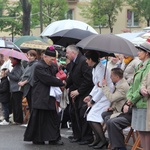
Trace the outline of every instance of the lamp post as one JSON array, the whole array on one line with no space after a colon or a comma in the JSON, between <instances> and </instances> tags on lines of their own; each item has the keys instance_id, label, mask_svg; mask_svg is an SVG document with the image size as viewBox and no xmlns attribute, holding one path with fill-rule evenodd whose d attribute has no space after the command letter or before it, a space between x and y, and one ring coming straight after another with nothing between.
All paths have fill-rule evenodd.
<instances>
[{"instance_id":1,"label":"lamp post","mask_svg":"<svg viewBox=\"0 0 150 150\"><path fill-rule=\"evenodd\" d=\"M40 0L40 30L41 34L43 30L43 24L42 11L42 0Z\"/></svg>"}]
</instances>

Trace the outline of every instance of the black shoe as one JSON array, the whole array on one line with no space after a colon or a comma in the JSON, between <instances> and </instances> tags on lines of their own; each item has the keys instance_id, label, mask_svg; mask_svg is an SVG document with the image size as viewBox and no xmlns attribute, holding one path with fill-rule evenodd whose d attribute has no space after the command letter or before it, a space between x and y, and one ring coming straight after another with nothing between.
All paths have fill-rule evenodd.
<instances>
[{"instance_id":1,"label":"black shoe","mask_svg":"<svg viewBox=\"0 0 150 150\"><path fill-rule=\"evenodd\" d=\"M72 138L74 139L70 139L70 142L73 143L80 142L80 139Z\"/></svg>"},{"instance_id":2,"label":"black shoe","mask_svg":"<svg viewBox=\"0 0 150 150\"><path fill-rule=\"evenodd\" d=\"M91 147L95 146L99 144L100 140L97 140L92 143L87 145L90 147Z\"/></svg>"},{"instance_id":3,"label":"black shoe","mask_svg":"<svg viewBox=\"0 0 150 150\"><path fill-rule=\"evenodd\" d=\"M45 143L45 142L33 141L32 142L33 144L38 145L44 145Z\"/></svg>"},{"instance_id":4,"label":"black shoe","mask_svg":"<svg viewBox=\"0 0 150 150\"><path fill-rule=\"evenodd\" d=\"M74 138L74 136L68 136L68 140L69 138L70 140Z\"/></svg>"},{"instance_id":5,"label":"black shoe","mask_svg":"<svg viewBox=\"0 0 150 150\"><path fill-rule=\"evenodd\" d=\"M86 145L91 143L91 141L81 141L77 143L80 145Z\"/></svg>"},{"instance_id":6,"label":"black shoe","mask_svg":"<svg viewBox=\"0 0 150 150\"><path fill-rule=\"evenodd\" d=\"M56 141L49 141L49 144L52 145L64 145L64 143L60 140Z\"/></svg>"},{"instance_id":7,"label":"black shoe","mask_svg":"<svg viewBox=\"0 0 150 150\"><path fill-rule=\"evenodd\" d=\"M97 145L92 148L96 149L103 149L101 148L106 147L107 149L108 145L108 142L106 141L105 143L101 143L101 142Z\"/></svg>"}]
</instances>

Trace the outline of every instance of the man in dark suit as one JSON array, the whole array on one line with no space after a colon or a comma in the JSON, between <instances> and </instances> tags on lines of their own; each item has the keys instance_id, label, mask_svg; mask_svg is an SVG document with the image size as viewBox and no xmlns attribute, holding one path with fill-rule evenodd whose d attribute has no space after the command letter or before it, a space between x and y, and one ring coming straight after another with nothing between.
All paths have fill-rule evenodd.
<instances>
[{"instance_id":1,"label":"man in dark suit","mask_svg":"<svg viewBox=\"0 0 150 150\"><path fill-rule=\"evenodd\" d=\"M86 59L80 52L78 48L74 45L69 45L66 49L66 57L70 60L71 66L69 76L66 81L67 85L66 88L68 89L70 102L70 113L72 125L73 134L74 136L71 142L79 142L80 145L90 144L93 139L92 131L89 125L84 117L84 114L87 108L86 104L83 101L84 98L89 94L93 87L92 76L92 69L88 67L87 62L86 64Z\"/></svg>"}]
</instances>

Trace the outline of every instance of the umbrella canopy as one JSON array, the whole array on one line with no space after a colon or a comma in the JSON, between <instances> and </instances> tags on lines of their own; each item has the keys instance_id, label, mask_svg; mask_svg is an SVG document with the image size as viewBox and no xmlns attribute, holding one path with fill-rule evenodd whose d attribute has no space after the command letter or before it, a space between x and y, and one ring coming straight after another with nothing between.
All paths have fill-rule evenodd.
<instances>
[{"instance_id":1,"label":"umbrella canopy","mask_svg":"<svg viewBox=\"0 0 150 150\"><path fill-rule=\"evenodd\" d=\"M137 45L141 44L147 40L141 37L137 37L132 40L130 41L134 44Z\"/></svg>"},{"instance_id":2,"label":"umbrella canopy","mask_svg":"<svg viewBox=\"0 0 150 150\"><path fill-rule=\"evenodd\" d=\"M144 32L140 31L142 32L137 32L127 33L115 34L118 36L126 39L130 41L134 40L133 39L142 35L146 33Z\"/></svg>"},{"instance_id":3,"label":"umbrella canopy","mask_svg":"<svg viewBox=\"0 0 150 150\"><path fill-rule=\"evenodd\" d=\"M22 49L35 49L42 50L46 50L46 48L50 45L46 43L39 40L31 40L33 41L28 41L21 44L20 47Z\"/></svg>"},{"instance_id":4,"label":"umbrella canopy","mask_svg":"<svg viewBox=\"0 0 150 150\"><path fill-rule=\"evenodd\" d=\"M16 45L12 42L4 40L0 40L0 48L4 48L13 49L19 51L21 51L17 45Z\"/></svg>"},{"instance_id":5,"label":"umbrella canopy","mask_svg":"<svg viewBox=\"0 0 150 150\"><path fill-rule=\"evenodd\" d=\"M96 34L87 30L83 30L76 28L72 28L74 29L68 29L60 31L55 33L50 36L48 36L53 42L55 44L60 45L65 47L71 44L75 44L77 43L84 38L94 34Z\"/></svg>"},{"instance_id":6,"label":"umbrella canopy","mask_svg":"<svg viewBox=\"0 0 150 150\"><path fill-rule=\"evenodd\" d=\"M41 34L41 36L51 36L53 34L62 30L77 28L79 29L86 30L90 31L94 33L97 33L94 28L93 28L89 25L83 22L76 20L59 20L61 21L56 21L48 25Z\"/></svg>"},{"instance_id":7,"label":"umbrella canopy","mask_svg":"<svg viewBox=\"0 0 150 150\"><path fill-rule=\"evenodd\" d=\"M102 35L98 34L96 35L92 35L86 38L85 38L76 44L79 47L83 49L90 50L94 50L110 53L118 53L130 56L136 56L138 51L135 47L134 44L129 41L125 39L112 34L106 34Z\"/></svg>"},{"instance_id":8,"label":"umbrella canopy","mask_svg":"<svg viewBox=\"0 0 150 150\"><path fill-rule=\"evenodd\" d=\"M35 40L39 40L43 42L45 42L41 37L31 36L27 36L29 35L25 36L22 36L18 38L14 41L14 45L15 43L19 48L21 44L25 42Z\"/></svg>"},{"instance_id":9,"label":"umbrella canopy","mask_svg":"<svg viewBox=\"0 0 150 150\"><path fill-rule=\"evenodd\" d=\"M24 53L22 52L17 51L12 49L4 48L0 48L0 54L2 54L6 56L13 57L21 60L25 60L28 61L28 59Z\"/></svg>"}]
</instances>

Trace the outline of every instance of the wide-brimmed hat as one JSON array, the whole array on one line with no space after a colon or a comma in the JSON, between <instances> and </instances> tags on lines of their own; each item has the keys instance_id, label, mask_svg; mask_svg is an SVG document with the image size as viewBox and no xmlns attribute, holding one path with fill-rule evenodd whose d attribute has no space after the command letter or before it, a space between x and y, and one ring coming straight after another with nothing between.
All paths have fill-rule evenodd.
<instances>
[{"instance_id":1,"label":"wide-brimmed hat","mask_svg":"<svg viewBox=\"0 0 150 150\"><path fill-rule=\"evenodd\" d=\"M136 47L148 52L149 54L150 52L150 43L146 41L146 42L143 43L139 45L136 45Z\"/></svg>"}]
</instances>

